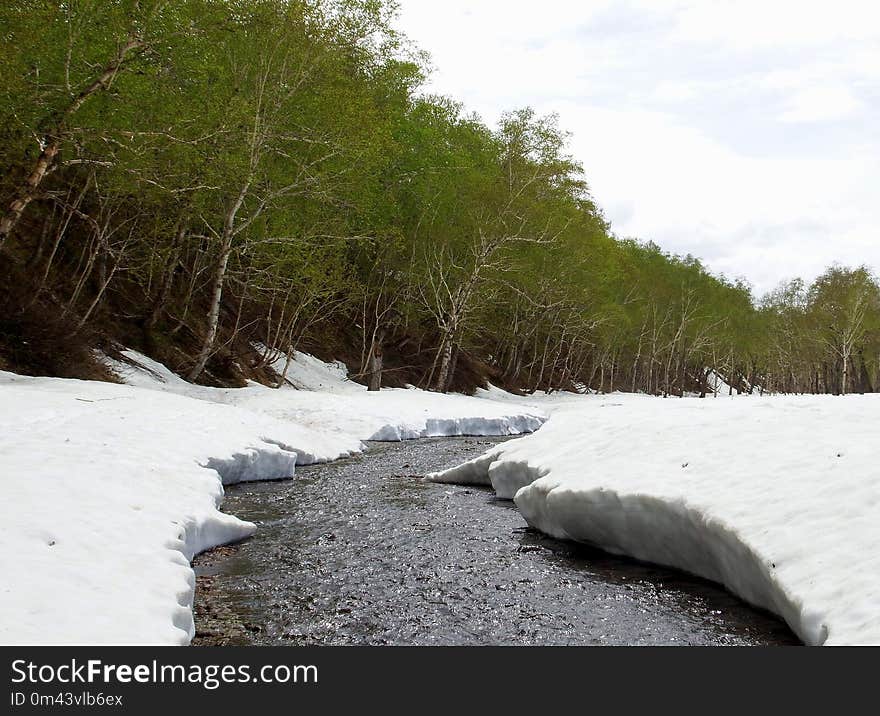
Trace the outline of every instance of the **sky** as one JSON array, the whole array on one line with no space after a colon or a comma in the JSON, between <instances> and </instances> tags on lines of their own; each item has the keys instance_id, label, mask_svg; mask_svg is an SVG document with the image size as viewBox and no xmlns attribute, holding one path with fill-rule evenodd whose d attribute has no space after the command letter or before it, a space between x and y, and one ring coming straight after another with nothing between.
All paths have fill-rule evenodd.
<instances>
[{"instance_id":1,"label":"sky","mask_svg":"<svg viewBox=\"0 0 880 716\"><path fill-rule=\"evenodd\" d=\"M712 0L400 0L399 28L430 55L433 71L426 90L451 96L493 125L503 111L529 105L542 114L558 113L561 127L571 133L570 152L583 163L592 194L619 236L654 241L670 252L697 255L714 273L746 278L760 294L797 275L810 280L831 264L880 266L880 3L864 1Z\"/></svg>"}]
</instances>

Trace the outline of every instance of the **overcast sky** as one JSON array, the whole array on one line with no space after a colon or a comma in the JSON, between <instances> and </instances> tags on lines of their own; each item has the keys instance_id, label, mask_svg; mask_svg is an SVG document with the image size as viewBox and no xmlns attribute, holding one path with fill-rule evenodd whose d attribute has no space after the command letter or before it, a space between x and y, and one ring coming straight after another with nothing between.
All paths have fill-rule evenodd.
<instances>
[{"instance_id":1,"label":"overcast sky","mask_svg":"<svg viewBox=\"0 0 880 716\"><path fill-rule=\"evenodd\" d=\"M431 56L434 69L429 90L452 96L493 124L502 111L530 104L542 113L556 112L572 136L571 152L583 162L592 192L619 235L654 240L667 250L699 256L714 272L746 277L760 293L797 274L811 279L832 262L880 266L880 8L876 2L788 0L685 1L465 0L400 0L400 28Z\"/></svg>"}]
</instances>

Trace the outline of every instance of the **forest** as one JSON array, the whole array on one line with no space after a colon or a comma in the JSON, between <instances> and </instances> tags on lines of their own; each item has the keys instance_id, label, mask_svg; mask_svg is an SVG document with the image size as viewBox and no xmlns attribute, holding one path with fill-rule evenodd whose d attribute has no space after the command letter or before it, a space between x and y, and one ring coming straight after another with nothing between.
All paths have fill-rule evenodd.
<instances>
[{"instance_id":1,"label":"forest","mask_svg":"<svg viewBox=\"0 0 880 716\"><path fill-rule=\"evenodd\" d=\"M662 395L709 394L718 375L733 389L796 393L858 393L880 390L880 287L870 268L833 265L811 283L796 278L759 298L745 281L712 274L696 257L672 255L650 241L618 236L590 195L587 170L568 151L568 134L557 118L514 107L491 128L453 99L424 92L429 57L394 30L395 4L384 0L5 0L0 6L0 266L6 277L0 289L0 369L28 374L110 379L98 356L132 346L168 365L187 380L212 385L241 385L246 378L280 386L279 359L299 349L346 361L356 379L374 388L411 384L437 391L467 390L489 382L519 391L618 390Z\"/></svg>"}]
</instances>

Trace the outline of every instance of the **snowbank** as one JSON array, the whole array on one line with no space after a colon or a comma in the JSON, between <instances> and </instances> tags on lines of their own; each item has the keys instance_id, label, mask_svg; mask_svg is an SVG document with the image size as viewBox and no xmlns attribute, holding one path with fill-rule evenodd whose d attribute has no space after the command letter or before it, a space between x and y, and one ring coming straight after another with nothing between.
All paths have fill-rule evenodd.
<instances>
[{"instance_id":1,"label":"snowbank","mask_svg":"<svg viewBox=\"0 0 880 716\"><path fill-rule=\"evenodd\" d=\"M726 380L723 375L716 370L709 370L707 377L707 384L710 391L716 396L753 395L761 393L760 386L754 385L750 385L748 381L742 380L748 392L741 391L740 388L732 387Z\"/></svg>"},{"instance_id":2,"label":"snowbank","mask_svg":"<svg viewBox=\"0 0 880 716\"><path fill-rule=\"evenodd\" d=\"M373 395L346 381L342 368L299 355L291 375L315 385L327 384L327 391L273 390L255 385L236 391L192 386L151 360L131 353L141 367L119 367L129 385L26 377L0 372L0 474L2 478L0 575L0 644L136 643L186 644L194 633L192 611L194 576L188 561L199 551L253 534L254 525L218 511L225 483L293 477L296 465L336 459L361 450L363 439L399 439L426 435L509 434L537 428L545 418L538 411L476 398L427 394L417 391L385 391Z\"/></svg>"},{"instance_id":3,"label":"snowbank","mask_svg":"<svg viewBox=\"0 0 880 716\"><path fill-rule=\"evenodd\" d=\"M491 398L439 394L415 389L388 389L371 393L363 386L348 380L344 363L322 363L310 355L296 353L287 374L291 384L275 390L253 382L243 389L222 389L197 386L187 383L161 365L133 351L127 351L126 356L137 365L114 363L113 368L130 384L149 389L170 392L205 401L232 405L324 432L338 432L364 440L393 441L430 437L469 435L516 435L537 430L546 418L546 411L534 405L524 405L522 401L498 399L503 392L496 389ZM296 384L307 389L295 389Z\"/></svg>"},{"instance_id":4,"label":"snowbank","mask_svg":"<svg viewBox=\"0 0 880 716\"><path fill-rule=\"evenodd\" d=\"M217 511L223 495L222 482L292 477L296 463L330 459L361 449L359 440L339 434L324 435L302 427L226 406L125 386L91 382L21 378L4 373L0 378L0 467L3 477L0 613L0 643L187 643L193 633L191 608L194 580L188 561L199 551L251 535L254 525Z\"/></svg>"},{"instance_id":5,"label":"snowbank","mask_svg":"<svg viewBox=\"0 0 880 716\"><path fill-rule=\"evenodd\" d=\"M633 396L585 399L577 408L561 407L538 434L511 441L468 463L432 477L440 482L471 482L492 485L500 497L513 498L529 525L553 536L594 544L608 551L683 569L720 583L745 600L779 614L807 644L880 644L880 450L877 439L880 396L701 400L666 400Z\"/></svg>"}]
</instances>

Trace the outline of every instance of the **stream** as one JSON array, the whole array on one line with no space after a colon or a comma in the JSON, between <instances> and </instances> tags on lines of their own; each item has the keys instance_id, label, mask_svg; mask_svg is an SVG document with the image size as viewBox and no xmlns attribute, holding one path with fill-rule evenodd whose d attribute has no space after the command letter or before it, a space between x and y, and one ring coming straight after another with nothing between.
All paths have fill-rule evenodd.
<instances>
[{"instance_id":1,"label":"stream","mask_svg":"<svg viewBox=\"0 0 880 716\"><path fill-rule=\"evenodd\" d=\"M299 468L293 481L245 484L228 488L223 509L258 524L258 533L246 542L209 551L193 560L197 576L195 607L197 632L193 645L339 645L343 644L446 645L769 645L800 643L783 622L742 602L715 585L683 573L612 556L589 547L553 540L529 528L511 502L497 500L491 490L429 483L422 475L456 465L502 441L497 438L439 438L399 443L372 443L364 455L332 463Z\"/></svg>"}]
</instances>

